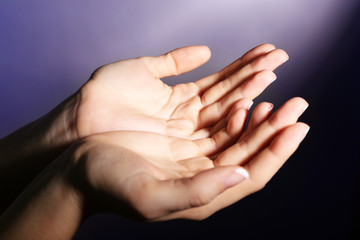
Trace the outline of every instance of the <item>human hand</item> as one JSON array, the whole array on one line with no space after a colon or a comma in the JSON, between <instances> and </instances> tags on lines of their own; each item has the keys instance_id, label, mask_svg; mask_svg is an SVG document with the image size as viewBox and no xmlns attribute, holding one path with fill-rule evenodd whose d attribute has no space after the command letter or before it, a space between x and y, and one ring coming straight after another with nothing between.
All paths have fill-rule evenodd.
<instances>
[{"instance_id":1,"label":"human hand","mask_svg":"<svg viewBox=\"0 0 360 240\"><path fill-rule=\"evenodd\" d=\"M86 156L86 160L75 160L76 171L72 173L75 182L82 178L83 183L79 186L89 186L86 190L80 188L84 201L91 201L83 206L92 206L91 211L108 211L134 218L134 214L142 219L155 221L178 218L201 219L205 218L217 211L264 187L265 185L297 148L305 136L308 129L306 124L297 122L298 117L302 114L308 104L302 98L293 98L286 103L275 113L269 118L269 103L262 103L255 109L248 128L236 144L229 146L225 145L232 135L241 132L244 124L245 116L240 109L234 112L227 127L221 130L210 138L191 140L167 136L146 132L117 132L95 135L87 139L74 155L79 156ZM235 172L239 165L249 173L250 178L246 179ZM214 160L210 157L214 152L225 147L226 149L216 156Z\"/></svg>"},{"instance_id":2,"label":"human hand","mask_svg":"<svg viewBox=\"0 0 360 240\"><path fill-rule=\"evenodd\" d=\"M91 206L91 210L87 209L83 212L109 211L132 218L136 217L147 220L154 220L158 217L177 211L205 204L226 189L245 179L235 171L239 166L215 167L212 158L201 153L206 149L214 154L232 143L232 139L243 131L247 115L247 109L241 107L247 104L249 99L242 99L232 109L226 121L226 126L214 133L211 138L191 140L147 132L131 131L110 132L90 136L81 141L71 156L62 157L66 159L71 159L69 166L74 166L67 175L73 185L78 188L84 202L82 206Z\"/></svg>"},{"instance_id":3,"label":"human hand","mask_svg":"<svg viewBox=\"0 0 360 240\"><path fill-rule=\"evenodd\" d=\"M243 129L246 117L246 110L234 106L228 118L227 125L208 138L191 140L147 132L131 131L112 132L94 135L85 138L73 145L48 167L18 198L0 218L0 236L9 239L49 239L70 239L83 220L93 213L106 211L133 218L151 221L160 221L178 218L195 219L204 219L219 210L262 188L297 148L309 129L306 124L296 122L308 104L301 98L293 98L286 103L276 112L270 116L271 103L261 103L254 110L248 128L234 145L228 143L235 135L239 136Z\"/></svg>"},{"instance_id":4,"label":"human hand","mask_svg":"<svg viewBox=\"0 0 360 240\"><path fill-rule=\"evenodd\" d=\"M260 94L276 77L272 71L288 59L287 55L283 50L275 49L274 45L264 44L251 50L242 57L222 70L198 81L177 85L170 87L162 82L160 78L181 74L191 70L205 63L210 57L210 50L204 46L192 46L174 50L164 55L155 57L143 57L121 61L106 65L95 71L87 83L79 91L79 101L77 107L75 129L79 137L87 136L97 133L122 130L134 130L151 132L191 139L209 136L217 122L226 117L235 101L246 98L251 100Z\"/></svg>"},{"instance_id":5,"label":"human hand","mask_svg":"<svg viewBox=\"0 0 360 240\"><path fill-rule=\"evenodd\" d=\"M89 136L78 141L69 148L46 168L25 190L0 218L0 239L70 239L83 220L92 213L108 211L132 218L139 218L145 220L155 220L159 217L181 210L205 204L220 193L245 179L247 172L236 166L214 167L213 161L202 153L202 148L210 149L207 145L211 142L216 142L212 147L220 149L228 145L230 140L241 133L246 119L247 110L240 107L242 103L246 103L248 99L243 99L234 107L226 120L226 126L218 130L212 137L212 141L196 140L191 140L147 132L131 131L110 132Z\"/></svg>"},{"instance_id":6,"label":"human hand","mask_svg":"<svg viewBox=\"0 0 360 240\"><path fill-rule=\"evenodd\" d=\"M231 188L219 195L209 203L203 206L173 213L158 220L166 220L176 218L187 218L200 220L208 217L217 211L230 205L251 194L264 188L273 176L297 149L309 130L309 126L296 121L309 105L303 98L293 98L288 101L273 114L270 113L274 105L265 102L260 104L254 109L247 129L241 135L236 144L231 146L216 156L214 163L214 167L239 165L248 171L250 177L245 181ZM211 152L216 142L210 139L197 140L207 142L207 145L203 145L202 152L205 154Z\"/></svg>"},{"instance_id":7,"label":"human hand","mask_svg":"<svg viewBox=\"0 0 360 240\"><path fill-rule=\"evenodd\" d=\"M183 73L197 67L207 61L210 56L210 52L206 46L195 46L178 49L160 57L145 57L117 62L99 68L82 88L44 116L13 133L0 141L0 153L8 163L2 170L1 178L4 183L12 179L12 174L8 174L10 169L17 168L21 173L11 188L3 186L8 193L1 203L0 208L8 206L30 181L64 150L79 138L102 132L126 130L146 131L191 139L197 139L211 136L225 125L229 110L234 105L238 105L237 101L242 99L243 108L249 108L252 99L264 90L275 77L272 71L289 57L286 53L269 44L265 44L257 47L247 53L241 58L219 72L193 83L180 84L173 87L165 85L159 78L171 75Z\"/></svg>"}]
</instances>

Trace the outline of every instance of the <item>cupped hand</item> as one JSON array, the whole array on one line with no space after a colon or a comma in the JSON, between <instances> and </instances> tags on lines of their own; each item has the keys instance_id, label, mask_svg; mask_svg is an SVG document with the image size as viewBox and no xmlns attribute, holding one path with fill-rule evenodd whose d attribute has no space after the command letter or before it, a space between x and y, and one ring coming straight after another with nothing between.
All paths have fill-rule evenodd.
<instances>
[{"instance_id":1,"label":"cupped hand","mask_svg":"<svg viewBox=\"0 0 360 240\"><path fill-rule=\"evenodd\" d=\"M238 165L246 169L250 177L245 181L227 190L220 194L209 203L199 207L176 212L160 218L159 220L166 220L176 218L183 218L200 220L208 217L217 211L228 206L253 193L262 189L271 179L275 174L297 149L309 130L309 125L297 121L309 105L304 99L297 97L288 101L275 112L272 114L273 105L265 102L260 104L254 109L247 129L241 135L236 143L226 149L216 156L214 163L214 167ZM215 146L215 141L208 139L201 139L196 142L202 146L202 152L206 154L213 151Z\"/></svg>"},{"instance_id":2,"label":"cupped hand","mask_svg":"<svg viewBox=\"0 0 360 240\"><path fill-rule=\"evenodd\" d=\"M293 98L286 103L276 112L270 116L269 112L271 105L267 103L262 103L255 109L248 128L234 145L228 143L235 135L240 135L246 119L244 109L232 109L227 126L221 129L211 137L202 139L191 140L147 132L135 131L127 131L113 132L94 135L84 139L73 155L71 177L72 181L78 188L86 207L85 212L107 211L133 218L153 221L174 219L175 218L202 219L260 189L265 185L297 148L305 136L309 126L303 123L296 122L308 104L301 98ZM212 154L221 151L216 156Z\"/></svg>"},{"instance_id":3,"label":"cupped hand","mask_svg":"<svg viewBox=\"0 0 360 240\"><path fill-rule=\"evenodd\" d=\"M110 212L133 219L151 221L179 211L205 205L224 191L244 180L247 176L247 172L237 166L214 167L213 161L201 153L201 149L197 144L190 140L162 135L154 133L135 131L123 131L106 133L91 136L75 151L72 166L74 166L70 172L70 181L76 188L81 200L79 205L83 213L90 215L99 212Z\"/></svg>"},{"instance_id":4,"label":"cupped hand","mask_svg":"<svg viewBox=\"0 0 360 240\"><path fill-rule=\"evenodd\" d=\"M282 50L276 49L272 44L263 44L251 50L243 56L219 72L197 81L176 85L172 87L165 84L160 78L181 74L196 68L205 63L210 57L210 50L204 46L193 46L176 49L166 54L155 57L144 57L116 62L104 66L95 71L87 83L79 91L80 98L77 109L75 129L79 137L87 136L97 133L122 130L132 130L152 132L191 139L210 136L217 122L226 117L236 101L245 98L251 100L260 94L276 77L272 71L288 59L287 54ZM250 100L248 106L252 105Z\"/></svg>"}]
</instances>

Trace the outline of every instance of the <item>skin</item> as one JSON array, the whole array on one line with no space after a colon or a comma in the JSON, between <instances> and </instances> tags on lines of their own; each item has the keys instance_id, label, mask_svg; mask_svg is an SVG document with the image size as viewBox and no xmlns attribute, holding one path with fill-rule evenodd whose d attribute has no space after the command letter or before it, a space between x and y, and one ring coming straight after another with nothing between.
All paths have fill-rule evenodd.
<instances>
[{"instance_id":1,"label":"skin","mask_svg":"<svg viewBox=\"0 0 360 240\"><path fill-rule=\"evenodd\" d=\"M277 49L272 44L263 44L251 50L234 62L220 71L197 81L171 87L163 83L160 79L168 76L177 75L194 69L208 61L211 54L209 49L205 46L193 46L177 49L163 55L154 57L143 57L116 62L101 67L95 71L87 82L75 93L46 115L4 138L0 142L0 178L1 182L13 181L11 188L7 185L0 186L0 190L9 193L0 200L0 207L4 210L39 173L68 147L80 138L104 132L127 130L145 131L190 139L207 138L223 127L227 120L230 111L235 104L240 104L242 108L248 109L252 99L261 93L276 77L272 71L288 59L288 55L283 50ZM11 173L15 168L19 176L14 180ZM249 99L241 103L236 102L244 99Z\"/></svg>"},{"instance_id":2,"label":"skin","mask_svg":"<svg viewBox=\"0 0 360 240\"><path fill-rule=\"evenodd\" d=\"M102 67L95 71L90 80L80 91L80 102L77 113L76 128L78 136L87 136L92 134L117 130L141 130L179 137L192 138L199 131L212 126L227 115L233 104L238 100L244 98L255 99L276 77L272 71L289 58L283 50L276 49L271 44L264 44L250 51L241 58L219 72L198 81L177 85L170 87L162 82L161 78L181 74L194 69L203 64L210 58L210 50L204 46L193 46L177 49L159 57L144 57L116 62Z\"/></svg>"},{"instance_id":3,"label":"skin","mask_svg":"<svg viewBox=\"0 0 360 240\"><path fill-rule=\"evenodd\" d=\"M4 239L49 239L70 239L82 221L92 214L105 211L114 213L138 220L161 221L179 218L200 220L254 192L261 190L271 178L298 147L310 128L305 124L296 121L308 105L302 98L295 98L288 101L272 115L268 114L270 104L264 103L255 108L251 121L253 127L243 133L245 137L239 137L235 144L228 146L213 159L204 153L204 149L216 151L219 145L213 143L215 138L220 142L225 142L234 134L238 134L243 130L244 120L238 127L230 123L209 139L191 140L147 132L122 131L99 134L84 138L70 148L48 167L23 193L5 213L0 220L0 236ZM248 179L234 171L240 166L250 174ZM236 116L243 110L234 111L230 118ZM270 134L258 135L258 130ZM248 145L244 151L242 146L245 141Z\"/></svg>"},{"instance_id":4,"label":"skin","mask_svg":"<svg viewBox=\"0 0 360 240\"><path fill-rule=\"evenodd\" d=\"M272 114L272 103L261 103L254 110L247 129L243 129L252 100L264 90L276 77L272 71L289 58L284 51L276 49L271 45L265 44L255 48L221 71L198 81L171 87L164 84L159 78L183 73L199 66L208 60L210 53L207 47L195 46L178 49L159 57L144 57L122 61L103 66L94 72L89 81L77 92L44 117L32 123L0 141L1 167L1 179L4 184L10 180L18 184L15 188L22 190L41 170L40 175L30 184L0 218L0 239L70 239L82 222L88 217L98 212L107 211L138 220L161 221L177 218L194 219L204 219L219 210L262 188L298 147L309 129L307 124L296 122L308 105L305 100L298 98L291 99ZM237 172L239 168L251 175L247 178ZM13 176L14 168L19 176L14 180Z\"/></svg>"}]
</instances>

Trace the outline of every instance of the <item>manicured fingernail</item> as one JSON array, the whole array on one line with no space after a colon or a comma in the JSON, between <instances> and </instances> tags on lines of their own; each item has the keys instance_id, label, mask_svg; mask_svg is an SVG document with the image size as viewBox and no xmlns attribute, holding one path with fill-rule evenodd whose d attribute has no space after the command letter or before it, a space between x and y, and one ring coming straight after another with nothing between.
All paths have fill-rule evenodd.
<instances>
[{"instance_id":1,"label":"manicured fingernail","mask_svg":"<svg viewBox=\"0 0 360 240\"><path fill-rule=\"evenodd\" d=\"M232 187L238 184L248 178L249 178L249 175L247 171L243 168L238 168L230 174L224 181L225 190L226 189Z\"/></svg>"},{"instance_id":2,"label":"manicured fingernail","mask_svg":"<svg viewBox=\"0 0 360 240\"><path fill-rule=\"evenodd\" d=\"M307 104L304 108L303 112L304 111L309 107L309 104Z\"/></svg>"},{"instance_id":3,"label":"manicured fingernail","mask_svg":"<svg viewBox=\"0 0 360 240\"><path fill-rule=\"evenodd\" d=\"M274 82L277 78L276 74L274 72L267 70L265 71L267 75L266 76L266 81L270 83Z\"/></svg>"},{"instance_id":4,"label":"manicured fingernail","mask_svg":"<svg viewBox=\"0 0 360 240\"><path fill-rule=\"evenodd\" d=\"M275 76L271 81L271 83L275 81L277 78L276 74Z\"/></svg>"},{"instance_id":5,"label":"manicured fingernail","mask_svg":"<svg viewBox=\"0 0 360 240\"><path fill-rule=\"evenodd\" d=\"M289 56L286 52L285 58L284 56L282 64L283 63L284 63L288 61L289 60Z\"/></svg>"},{"instance_id":6,"label":"manicured fingernail","mask_svg":"<svg viewBox=\"0 0 360 240\"><path fill-rule=\"evenodd\" d=\"M249 179L249 173L243 168L240 167L235 170L236 173L241 175L247 179L248 177Z\"/></svg>"},{"instance_id":7,"label":"manicured fingernail","mask_svg":"<svg viewBox=\"0 0 360 240\"><path fill-rule=\"evenodd\" d=\"M306 136L308 133L310 129L309 125L305 130L304 132L304 136Z\"/></svg>"},{"instance_id":8,"label":"manicured fingernail","mask_svg":"<svg viewBox=\"0 0 360 240\"><path fill-rule=\"evenodd\" d=\"M269 112L272 111L273 107L274 109L274 104L270 103L269 102L270 105L268 110Z\"/></svg>"},{"instance_id":9,"label":"manicured fingernail","mask_svg":"<svg viewBox=\"0 0 360 240\"><path fill-rule=\"evenodd\" d=\"M301 111L302 111L301 114L302 114L306 111L309 106L309 104L308 104L304 106Z\"/></svg>"}]
</instances>

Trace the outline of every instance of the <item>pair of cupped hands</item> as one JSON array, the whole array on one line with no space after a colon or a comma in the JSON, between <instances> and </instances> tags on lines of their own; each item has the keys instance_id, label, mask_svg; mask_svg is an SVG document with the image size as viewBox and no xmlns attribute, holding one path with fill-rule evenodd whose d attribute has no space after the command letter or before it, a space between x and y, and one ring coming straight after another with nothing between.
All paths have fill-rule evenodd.
<instances>
[{"instance_id":1,"label":"pair of cupped hands","mask_svg":"<svg viewBox=\"0 0 360 240\"><path fill-rule=\"evenodd\" d=\"M266 184L298 147L309 129L308 125L297 121L308 105L306 101L298 97L291 99L272 114L272 103L263 102L254 107L246 129L245 125L254 99L277 78L273 71L287 60L288 56L283 50L277 49L272 44L264 44L254 48L220 71L197 81L171 86L166 85L160 78L181 74L196 68L208 61L211 52L206 46L191 46L177 49L163 55L154 57L144 57L116 62L101 67L94 72L89 81L76 93L76 110L73 125L78 140L58 159L64 163L62 180L75 189L80 208L89 215L99 211L108 211L129 217L152 221L168 220L176 218L203 219L217 211L263 188Z\"/></svg>"}]
</instances>

